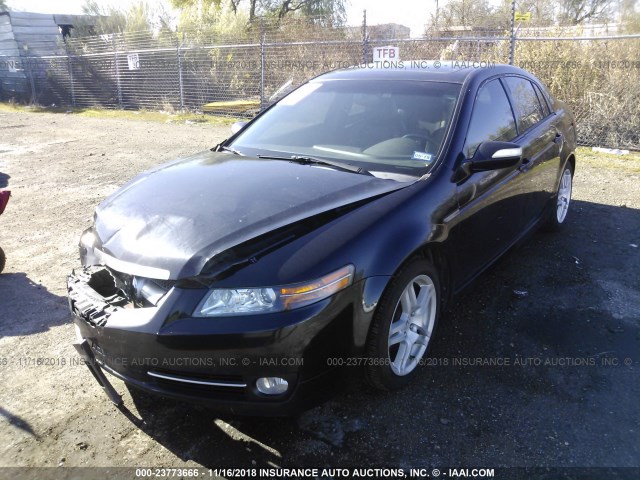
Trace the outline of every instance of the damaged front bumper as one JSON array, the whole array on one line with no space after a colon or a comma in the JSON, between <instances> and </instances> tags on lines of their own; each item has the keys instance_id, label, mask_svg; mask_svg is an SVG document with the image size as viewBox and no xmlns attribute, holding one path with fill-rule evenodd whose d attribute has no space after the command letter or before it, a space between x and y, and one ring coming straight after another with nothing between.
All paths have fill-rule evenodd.
<instances>
[{"instance_id":1,"label":"damaged front bumper","mask_svg":"<svg viewBox=\"0 0 640 480\"><path fill-rule=\"evenodd\" d=\"M76 350L90 370L95 379L104 390L109 399L118 407L123 404L122 398L108 380L97 362L89 344L88 341L83 339L73 344Z\"/></svg>"},{"instance_id":2,"label":"damaged front bumper","mask_svg":"<svg viewBox=\"0 0 640 480\"><path fill-rule=\"evenodd\" d=\"M77 349L111 400L118 405L122 401L103 373L103 369L132 386L152 393L216 407L232 413L267 415L287 415L308 407L322 400L335 387L336 375L333 358L346 356L351 350L354 285L327 299L299 309L280 313L214 318L193 318L192 313L207 292L206 288L186 288L149 279L127 278L104 266L83 268L68 277L68 296L78 338ZM257 389L257 382L264 377L277 377L286 381L288 389L280 395L266 395Z\"/></svg>"}]
</instances>

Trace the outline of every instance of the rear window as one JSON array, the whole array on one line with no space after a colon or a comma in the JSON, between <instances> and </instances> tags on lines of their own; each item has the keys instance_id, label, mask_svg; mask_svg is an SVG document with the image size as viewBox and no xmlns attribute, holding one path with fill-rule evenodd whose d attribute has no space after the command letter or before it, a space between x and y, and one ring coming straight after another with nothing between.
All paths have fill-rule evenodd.
<instances>
[{"instance_id":1,"label":"rear window","mask_svg":"<svg viewBox=\"0 0 640 480\"><path fill-rule=\"evenodd\" d=\"M533 84L533 85L538 96L540 103L542 106L544 113L545 111L545 116L548 116L551 112L551 111L548 104L547 98L541 90L539 86L534 83Z\"/></svg>"},{"instance_id":2,"label":"rear window","mask_svg":"<svg viewBox=\"0 0 640 480\"><path fill-rule=\"evenodd\" d=\"M520 77L507 77L505 80L511 94L511 97L514 103L514 108L516 112L518 128L519 133L526 131L547 116L537 96L532 83L528 80Z\"/></svg>"}]
</instances>

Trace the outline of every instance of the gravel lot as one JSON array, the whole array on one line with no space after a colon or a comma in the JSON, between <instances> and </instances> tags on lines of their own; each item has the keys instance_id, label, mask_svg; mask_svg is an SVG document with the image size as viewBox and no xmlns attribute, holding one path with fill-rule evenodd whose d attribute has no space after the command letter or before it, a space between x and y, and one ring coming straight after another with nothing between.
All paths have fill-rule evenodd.
<instances>
[{"instance_id":1,"label":"gravel lot","mask_svg":"<svg viewBox=\"0 0 640 480\"><path fill-rule=\"evenodd\" d=\"M561 234L539 234L509 254L455 301L440 327L432 352L434 364L425 367L415 384L399 393L381 394L355 383L328 403L294 419L222 418L207 410L158 399L133 402L124 385L114 378L113 385L124 395L126 410L120 411L112 406L84 366L71 364L78 358L71 344L75 336L66 305L65 275L78 265L77 242L80 232L88 226L98 202L136 173L160 162L208 148L227 136L230 128L114 119L86 118L66 114L0 112L0 188L9 187L14 192L7 211L0 218L0 244L8 255L7 268L0 281L0 466L118 466L295 467L446 467L573 466L640 467L640 189L640 156L579 159L568 228ZM508 366L468 365L479 359L509 358Z\"/></svg>"}]
</instances>

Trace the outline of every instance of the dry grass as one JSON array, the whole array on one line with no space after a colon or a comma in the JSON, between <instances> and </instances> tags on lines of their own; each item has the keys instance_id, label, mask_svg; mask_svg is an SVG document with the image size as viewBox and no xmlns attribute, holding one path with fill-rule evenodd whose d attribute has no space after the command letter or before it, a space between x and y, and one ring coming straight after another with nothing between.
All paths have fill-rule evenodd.
<instances>
[{"instance_id":1,"label":"dry grass","mask_svg":"<svg viewBox=\"0 0 640 480\"><path fill-rule=\"evenodd\" d=\"M221 126L230 125L239 119L235 118L200 114L188 112L184 113L175 113L141 110L127 110L92 108L68 108L54 107L26 106L10 102L0 103L0 112L20 112L43 113L54 113L76 115L83 117L96 118L107 118L124 119L165 123L200 123Z\"/></svg>"},{"instance_id":2,"label":"dry grass","mask_svg":"<svg viewBox=\"0 0 640 480\"><path fill-rule=\"evenodd\" d=\"M619 155L593 151L590 147L579 147L576 152L578 167L579 168L580 163L586 163L591 166L616 170L629 173L640 173L640 152L631 152L626 155Z\"/></svg>"}]
</instances>

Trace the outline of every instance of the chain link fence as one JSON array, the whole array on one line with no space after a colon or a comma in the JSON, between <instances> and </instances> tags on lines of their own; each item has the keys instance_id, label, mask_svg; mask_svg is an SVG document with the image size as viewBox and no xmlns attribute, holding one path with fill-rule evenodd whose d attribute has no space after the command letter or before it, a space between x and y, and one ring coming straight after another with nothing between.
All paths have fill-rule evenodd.
<instances>
[{"instance_id":1,"label":"chain link fence","mask_svg":"<svg viewBox=\"0 0 640 480\"><path fill-rule=\"evenodd\" d=\"M530 71L543 81L555 96L568 104L576 117L580 143L585 145L640 150L640 35L575 38L565 38L559 37L544 39L533 37L520 37L515 47L515 64Z\"/></svg>"},{"instance_id":2,"label":"chain link fence","mask_svg":"<svg viewBox=\"0 0 640 480\"><path fill-rule=\"evenodd\" d=\"M10 94L43 105L161 110L166 111L189 110L233 116L253 116L277 98L308 79L327 71L371 62L375 48L392 45L399 47L402 61L428 59L473 61L477 67L490 68L496 63L507 63L513 46L515 64L532 72L546 84L554 95L568 103L577 117L580 144L640 150L640 35L565 36L562 32L520 32L517 37L482 32L482 36L474 36L467 32L458 37L432 35L424 38L384 38L375 27L329 27L319 22L296 19L286 19L279 23L259 22L238 34L214 37L192 32L154 34L150 32L116 34L61 40L58 51L48 56L24 55L19 59L0 58L0 68L13 65L14 71L24 77L23 89Z\"/></svg>"}]
</instances>

